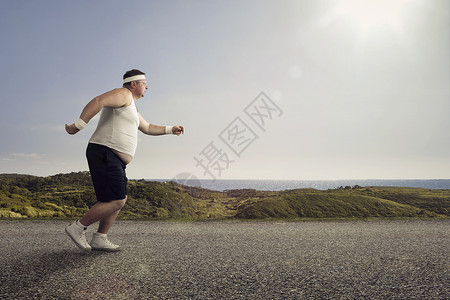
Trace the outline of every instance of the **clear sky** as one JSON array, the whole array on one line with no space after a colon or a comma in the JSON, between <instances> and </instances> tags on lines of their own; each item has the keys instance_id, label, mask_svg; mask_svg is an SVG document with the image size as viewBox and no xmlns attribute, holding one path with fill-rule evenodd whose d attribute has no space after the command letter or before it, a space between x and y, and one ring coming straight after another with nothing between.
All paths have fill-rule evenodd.
<instances>
[{"instance_id":1,"label":"clear sky","mask_svg":"<svg viewBox=\"0 0 450 300\"><path fill-rule=\"evenodd\" d=\"M44 176L88 169L84 150L98 120L94 118L84 130L72 137L65 133L63 124L76 122L85 104L96 96L121 85L123 72L136 67L147 73L149 91L137 103L139 111L148 122L160 125L185 125L186 133L182 136L146 136L140 133L138 149L134 161L127 166L128 178L171 178L185 172L199 178L238 179L413 179L450 178L449 0L280 0L246 0L224 1L215 0L151 1L33 1L0 0L0 100L0 173L23 173Z\"/></svg>"}]
</instances>

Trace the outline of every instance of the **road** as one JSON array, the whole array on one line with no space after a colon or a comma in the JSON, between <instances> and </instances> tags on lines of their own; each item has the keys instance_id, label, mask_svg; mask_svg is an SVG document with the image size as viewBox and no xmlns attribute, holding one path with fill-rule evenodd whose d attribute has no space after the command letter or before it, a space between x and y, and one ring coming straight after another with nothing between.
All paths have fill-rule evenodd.
<instances>
[{"instance_id":1,"label":"road","mask_svg":"<svg viewBox=\"0 0 450 300\"><path fill-rule=\"evenodd\" d=\"M78 249L64 233L67 221L0 221L0 262L1 272L0 299L447 299L450 294L449 258L450 248L450 220L436 221L404 220L398 221L300 222L161 222L119 221L112 228L109 237L111 241L121 245L124 250L114 253L95 252L85 253ZM95 229L92 225L88 230L89 239Z\"/></svg>"}]
</instances>

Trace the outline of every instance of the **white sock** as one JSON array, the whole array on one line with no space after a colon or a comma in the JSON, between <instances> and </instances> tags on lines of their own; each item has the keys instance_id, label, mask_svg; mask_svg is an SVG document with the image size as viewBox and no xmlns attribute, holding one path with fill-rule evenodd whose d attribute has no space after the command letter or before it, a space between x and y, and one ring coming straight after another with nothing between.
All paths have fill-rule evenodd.
<instances>
[{"instance_id":1,"label":"white sock","mask_svg":"<svg viewBox=\"0 0 450 300\"><path fill-rule=\"evenodd\" d=\"M107 237L107 234L96 232L95 234L100 237Z\"/></svg>"}]
</instances>

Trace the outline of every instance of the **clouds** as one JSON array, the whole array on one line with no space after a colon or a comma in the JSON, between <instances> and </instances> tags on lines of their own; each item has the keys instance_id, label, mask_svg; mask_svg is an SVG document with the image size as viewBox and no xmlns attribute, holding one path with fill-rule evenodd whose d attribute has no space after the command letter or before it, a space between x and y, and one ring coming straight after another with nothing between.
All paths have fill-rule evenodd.
<instances>
[{"instance_id":1,"label":"clouds","mask_svg":"<svg viewBox=\"0 0 450 300\"><path fill-rule=\"evenodd\" d=\"M0 152L0 168L2 171L2 173L14 173L37 174L41 174L40 169L49 165L50 165L50 160L46 154L34 153L17 153L1 154Z\"/></svg>"},{"instance_id":2,"label":"clouds","mask_svg":"<svg viewBox=\"0 0 450 300\"><path fill-rule=\"evenodd\" d=\"M14 159L20 158L21 159L33 159L33 160L37 159L41 159L42 157L42 155L35 153L12 153L11 156L15 158Z\"/></svg>"}]
</instances>

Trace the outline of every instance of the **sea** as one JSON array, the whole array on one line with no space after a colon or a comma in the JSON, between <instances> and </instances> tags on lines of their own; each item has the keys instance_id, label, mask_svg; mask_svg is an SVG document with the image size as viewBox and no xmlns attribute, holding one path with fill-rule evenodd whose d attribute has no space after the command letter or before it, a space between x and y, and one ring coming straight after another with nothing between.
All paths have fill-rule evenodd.
<instances>
[{"instance_id":1,"label":"sea","mask_svg":"<svg viewBox=\"0 0 450 300\"><path fill-rule=\"evenodd\" d=\"M215 180L201 179L183 179L173 178L171 179L147 179L150 181L174 181L181 184L209 189L210 190L221 191L237 189L252 189L266 191L275 191L296 189L305 188L311 188L321 190L335 189L341 187L352 187L357 185L363 187L372 186L409 187L431 189L450 189L450 179L405 179L401 180L387 179L366 179L362 180L358 179L350 180L287 180L242 180L220 179Z\"/></svg>"}]
</instances>

